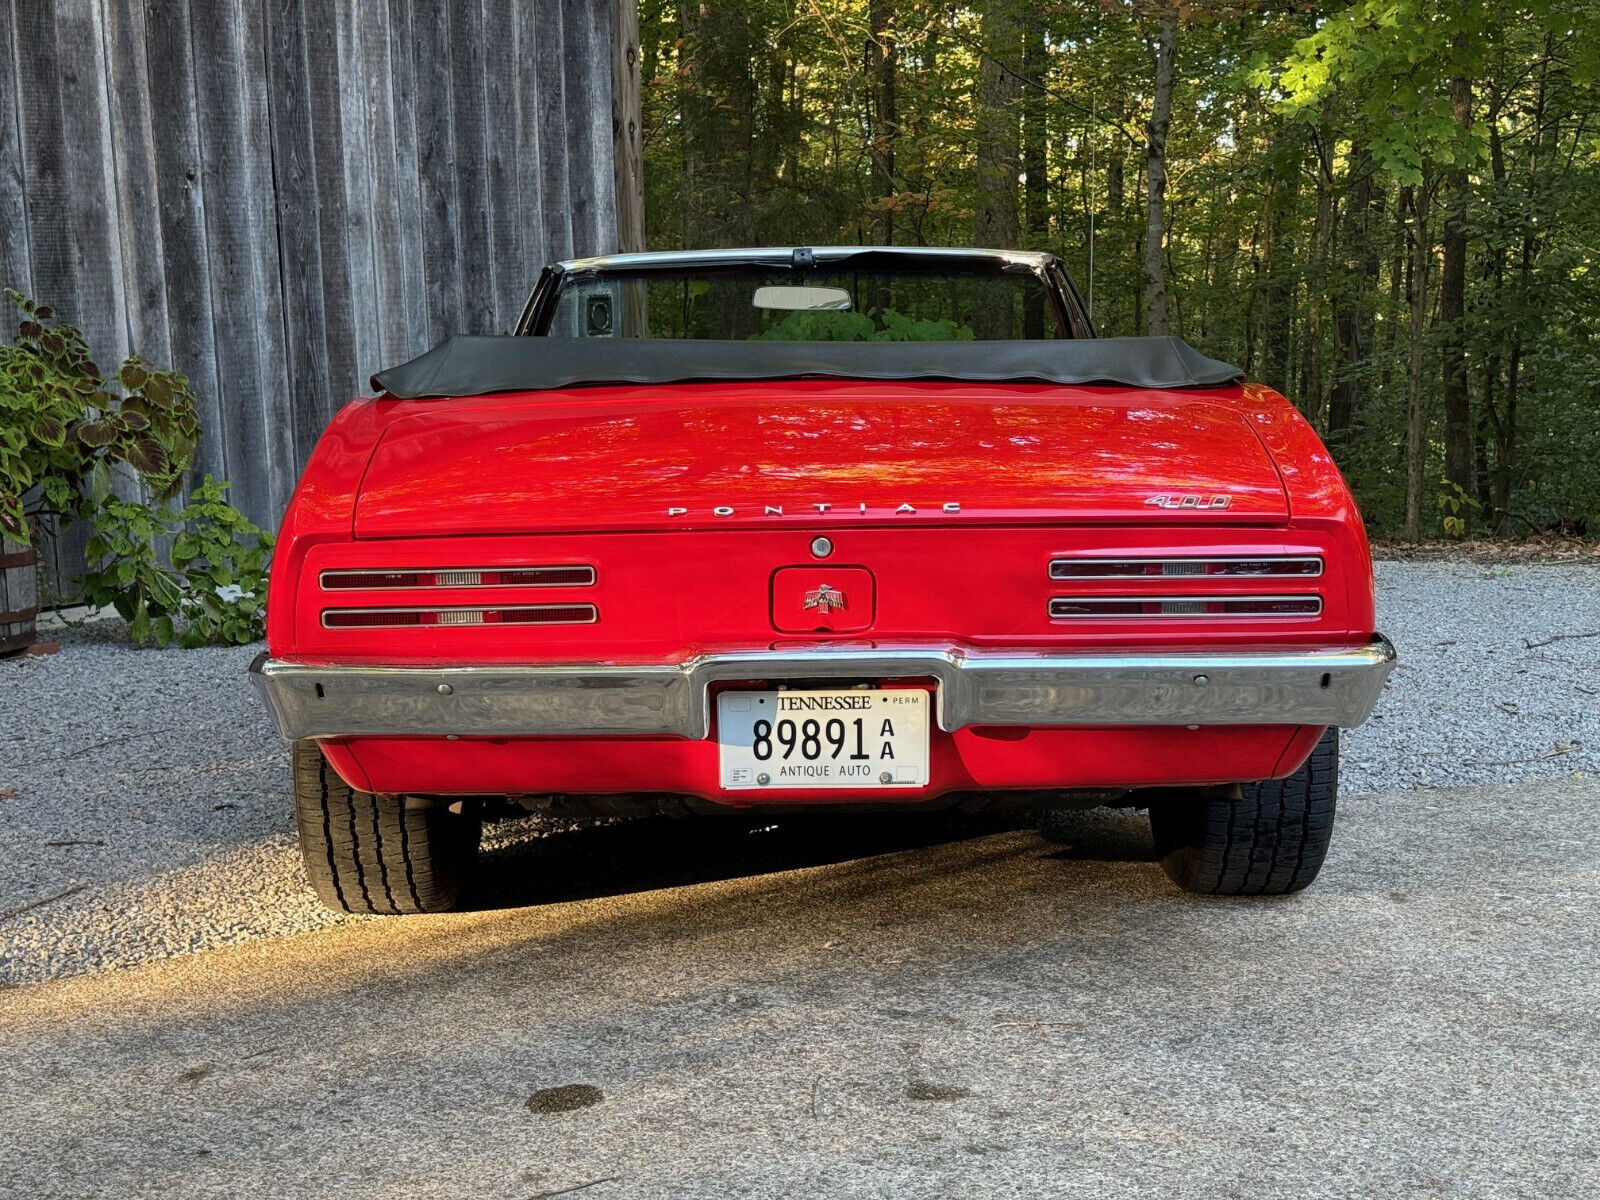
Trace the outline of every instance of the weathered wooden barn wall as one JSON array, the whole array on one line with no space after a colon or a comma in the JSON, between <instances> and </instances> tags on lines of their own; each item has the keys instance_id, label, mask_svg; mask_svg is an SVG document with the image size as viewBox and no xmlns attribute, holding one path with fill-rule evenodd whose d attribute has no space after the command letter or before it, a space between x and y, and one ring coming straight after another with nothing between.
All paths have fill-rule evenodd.
<instances>
[{"instance_id":1,"label":"weathered wooden barn wall","mask_svg":"<svg viewBox=\"0 0 1600 1200\"><path fill-rule=\"evenodd\" d=\"M325 421L377 368L417 353L451 332L502 332L514 322L540 265L555 258L616 248L612 90L613 0L0 0L0 280L53 305L88 334L103 368L131 351L186 372L198 392L205 433L196 468L231 481L234 500L259 523L274 527ZM70 536L49 550L56 584L72 571L79 548Z\"/></svg>"}]
</instances>

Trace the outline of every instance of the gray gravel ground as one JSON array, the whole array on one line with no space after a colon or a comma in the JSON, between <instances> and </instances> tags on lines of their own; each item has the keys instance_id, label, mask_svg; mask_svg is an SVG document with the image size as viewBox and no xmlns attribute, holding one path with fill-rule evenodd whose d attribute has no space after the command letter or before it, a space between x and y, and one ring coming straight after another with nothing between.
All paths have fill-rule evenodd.
<instances>
[{"instance_id":1,"label":"gray gravel ground","mask_svg":"<svg viewBox=\"0 0 1600 1200\"><path fill-rule=\"evenodd\" d=\"M0 1192L25 1197L361 1196L535 1199L582 1186L582 1200L756 1197L1158 1197L1162 1200L1581 1200L1598 1195L1600 962L1600 781L1589 780L1352 796L1334 852L1316 887L1287 900L1215 900L1178 894L1151 863L1147 827L1136 814L1103 812L1070 818L1054 841L1020 830L780 873L724 879L726 843L685 832L685 822L639 822L598 831L620 864L617 894L455 916L369 922L0 992ZM587 832L540 840L492 857L487 872L500 878L558 880ZM655 890L663 856L707 881Z\"/></svg>"},{"instance_id":2,"label":"gray gravel ground","mask_svg":"<svg viewBox=\"0 0 1600 1200\"><path fill-rule=\"evenodd\" d=\"M324 911L304 885L286 799L288 754L270 730L244 670L257 648L158 651L132 649L104 627L67 636L59 656L0 664L0 915L74 889L63 897L0 921L0 984L35 981L355 921ZM1402 658L1377 717L1345 740L1344 793L1600 775L1600 638L1573 638L1530 649L1524 641L1600 629L1600 570L1584 567L1499 567L1480 564L1384 563L1379 566L1381 624L1401 648ZM499 833L503 843L541 832L531 821ZM519 898L509 884L503 902Z\"/></svg>"}]
</instances>

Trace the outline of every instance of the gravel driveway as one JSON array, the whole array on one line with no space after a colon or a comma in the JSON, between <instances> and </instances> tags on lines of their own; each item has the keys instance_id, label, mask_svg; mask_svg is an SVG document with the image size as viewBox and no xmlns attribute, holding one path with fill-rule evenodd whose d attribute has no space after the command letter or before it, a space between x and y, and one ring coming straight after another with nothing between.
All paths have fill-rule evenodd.
<instances>
[{"instance_id":1,"label":"gravel driveway","mask_svg":"<svg viewBox=\"0 0 1600 1200\"><path fill-rule=\"evenodd\" d=\"M23 1197L320 1197L638 1200L816 1197L1229 1200L1582 1200L1600 1195L1595 1159L1600 1071L1599 783L1587 780L1351 797L1336 850L1315 887L1287 900L1219 900L1176 893L1153 863L1142 817L1108 811L1069 818L1057 842L1023 830L831 863L871 847L810 846L777 830L762 868L808 853L821 866L725 879L727 841L693 836L682 822L637 822L598 831L619 893L478 913L363 923L0 992L0 1189ZM491 857L485 871L541 901L574 894L596 840L593 830L543 839ZM657 889L663 857L702 882Z\"/></svg>"},{"instance_id":2,"label":"gravel driveway","mask_svg":"<svg viewBox=\"0 0 1600 1200\"><path fill-rule=\"evenodd\" d=\"M257 648L156 651L132 649L106 628L67 635L59 656L0 664L0 915L0 977L2 983L34 981L352 921L324 911L306 888L292 838L286 750L272 732L244 671ZM1600 637L1547 639L1600 629L1600 569L1391 562L1379 566L1380 621L1403 654L1377 716L1345 741L1343 793L1600 775ZM843 836L850 837L925 840L941 836L936 824ZM546 832L527 820L496 832L500 845ZM745 861L730 848L733 869Z\"/></svg>"}]
</instances>

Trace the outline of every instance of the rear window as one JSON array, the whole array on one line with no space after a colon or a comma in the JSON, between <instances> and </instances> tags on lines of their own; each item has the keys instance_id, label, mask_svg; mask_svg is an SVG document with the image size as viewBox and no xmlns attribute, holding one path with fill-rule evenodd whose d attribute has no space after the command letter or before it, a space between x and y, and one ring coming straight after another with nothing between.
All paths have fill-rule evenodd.
<instances>
[{"instance_id":1,"label":"rear window","mask_svg":"<svg viewBox=\"0 0 1600 1200\"><path fill-rule=\"evenodd\" d=\"M808 341L930 341L999 340L1066 337L1048 287L1030 272L884 272L739 268L680 272L585 272L562 279L549 336Z\"/></svg>"}]
</instances>

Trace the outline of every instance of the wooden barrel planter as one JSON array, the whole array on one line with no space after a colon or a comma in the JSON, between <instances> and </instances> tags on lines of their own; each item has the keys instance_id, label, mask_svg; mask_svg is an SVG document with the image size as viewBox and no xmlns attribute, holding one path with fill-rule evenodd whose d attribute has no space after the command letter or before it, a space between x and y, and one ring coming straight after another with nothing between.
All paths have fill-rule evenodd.
<instances>
[{"instance_id":1,"label":"wooden barrel planter","mask_svg":"<svg viewBox=\"0 0 1600 1200\"><path fill-rule=\"evenodd\" d=\"M35 644L35 620L37 616L37 554L35 548L0 535L0 656L17 653Z\"/></svg>"}]
</instances>

